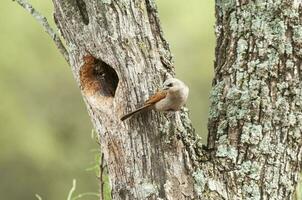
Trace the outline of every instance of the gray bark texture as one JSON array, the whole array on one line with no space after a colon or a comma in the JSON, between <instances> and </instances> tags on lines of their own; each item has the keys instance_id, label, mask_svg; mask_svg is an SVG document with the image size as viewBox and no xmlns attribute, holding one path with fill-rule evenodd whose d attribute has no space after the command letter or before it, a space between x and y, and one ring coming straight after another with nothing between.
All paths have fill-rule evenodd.
<instances>
[{"instance_id":1,"label":"gray bark texture","mask_svg":"<svg viewBox=\"0 0 302 200\"><path fill-rule=\"evenodd\" d=\"M123 122L119 119L122 115L138 107L159 88L165 78L172 76L174 72L171 54L167 43L163 37L159 22L157 10L153 0L125 0L121 1L99 0L53 0L55 11L54 18L68 47L70 64L75 77L79 84L94 126L100 137L100 142L108 168L112 192L112 199L193 199L198 197L194 194L194 180L192 176L193 164L192 160L198 141L194 133L186 111L176 112L172 116L152 111L137 115Z\"/></svg>"},{"instance_id":2,"label":"gray bark texture","mask_svg":"<svg viewBox=\"0 0 302 200\"><path fill-rule=\"evenodd\" d=\"M208 148L213 150L213 159L210 164L201 165L200 174L202 178L202 186L201 190L205 199L293 199L301 167L302 94L301 73L302 65L302 2L289 0L216 0L216 32L217 42L216 51L215 74L211 96L211 107L208 125L209 129Z\"/></svg>"},{"instance_id":3,"label":"gray bark texture","mask_svg":"<svg viewBox=\"0 0 302 200\"><path fill-rule=\"evenodd\" d=\"M139 114L124 122L119 120L122 115L138 107L159 88L164 79L174 75L173 61L168 45L163 37L154 0L53 0L55 11L54 17L68 48L70 65L81 90L95 128L99 135L103 153L107 163L112 191L112 199L120 200L163 199L173 200L192 199L228 200L245 199L293 199L301 165L302 95L301 83L302 33L301 18L302 14L300 1L284 0L216 0L216 29L217 39L215 71L211 101L208 144L207 148L202 148L199 139L195 134L185 109L172 115L152 111Z\"/></svg>"}]
</instances>

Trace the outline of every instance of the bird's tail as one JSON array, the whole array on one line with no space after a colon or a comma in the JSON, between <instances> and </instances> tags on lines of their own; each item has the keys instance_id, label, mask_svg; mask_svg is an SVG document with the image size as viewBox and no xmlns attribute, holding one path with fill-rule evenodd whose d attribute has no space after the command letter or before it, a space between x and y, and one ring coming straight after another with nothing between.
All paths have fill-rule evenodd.
<instances>
[{"instance_id":1,"label":"bird's tail","mask_svg":"<svg viewBox=\"0 0 302 200\"><path fill-rule=\"evenodd\" d=\"M143 106L142 107L135 110L121 117L121 121L123 121L127 119L133 115L141 111L146 109L152 105L145 105Z\"/></svg>"}]
</instances>

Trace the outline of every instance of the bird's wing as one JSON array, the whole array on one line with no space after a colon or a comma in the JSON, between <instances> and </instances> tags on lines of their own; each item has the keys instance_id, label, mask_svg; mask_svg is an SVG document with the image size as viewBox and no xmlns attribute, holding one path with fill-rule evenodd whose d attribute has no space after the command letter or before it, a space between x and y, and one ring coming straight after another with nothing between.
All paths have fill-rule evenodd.
<instances>
[{"instance_id":1,"label":"bird's wing","mask_svg":"<svg viewBox=\"0 0 302 200\"><path fill-rule=\"evenodd\" d=\"M152 105L165 98L167 94L167 92L165 91L159 91L153 95L147 100L145 101L145 105Z\"/></svg>"}]
</instances>

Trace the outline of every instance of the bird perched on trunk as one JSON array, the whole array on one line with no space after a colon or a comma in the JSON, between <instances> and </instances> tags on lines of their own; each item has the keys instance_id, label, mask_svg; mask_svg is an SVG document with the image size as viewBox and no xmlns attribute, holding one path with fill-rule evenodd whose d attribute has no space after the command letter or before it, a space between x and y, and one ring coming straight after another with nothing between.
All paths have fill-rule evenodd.
<instances>
[{"instance_id":1,"label":"bird perched on trunk","mask_svg":"<svg viewBox=\"0 0 302 200\"><path fill-rule=\"evenodd\" d=\"M173 78L168 78L163 84L163 88L152 96L146 101L145 102L143 106L121 117L122 122L123 121L135 114L145 110L149 108L151 108L157 111L176 111L180 110L182 106L186 103L188 96L189 92L189 88L181 81L179 79Z\"/></svg>"}]
</instances>

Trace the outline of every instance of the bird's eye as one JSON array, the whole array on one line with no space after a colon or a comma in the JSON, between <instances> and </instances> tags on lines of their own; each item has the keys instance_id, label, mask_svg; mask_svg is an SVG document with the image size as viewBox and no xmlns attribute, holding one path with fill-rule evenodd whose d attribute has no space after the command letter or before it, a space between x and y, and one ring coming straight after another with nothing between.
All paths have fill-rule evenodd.
<instances>
[{"instance_id":1,"label":"bird's eye","mask_svg":"<svg viewBox=\"0 0 302 200\"><path fill-rule=\"evenodd\" d=\"M167 87L173 87L173 85L174 84L171 83L167 84Z\"/></svg>"}]
</instances>

